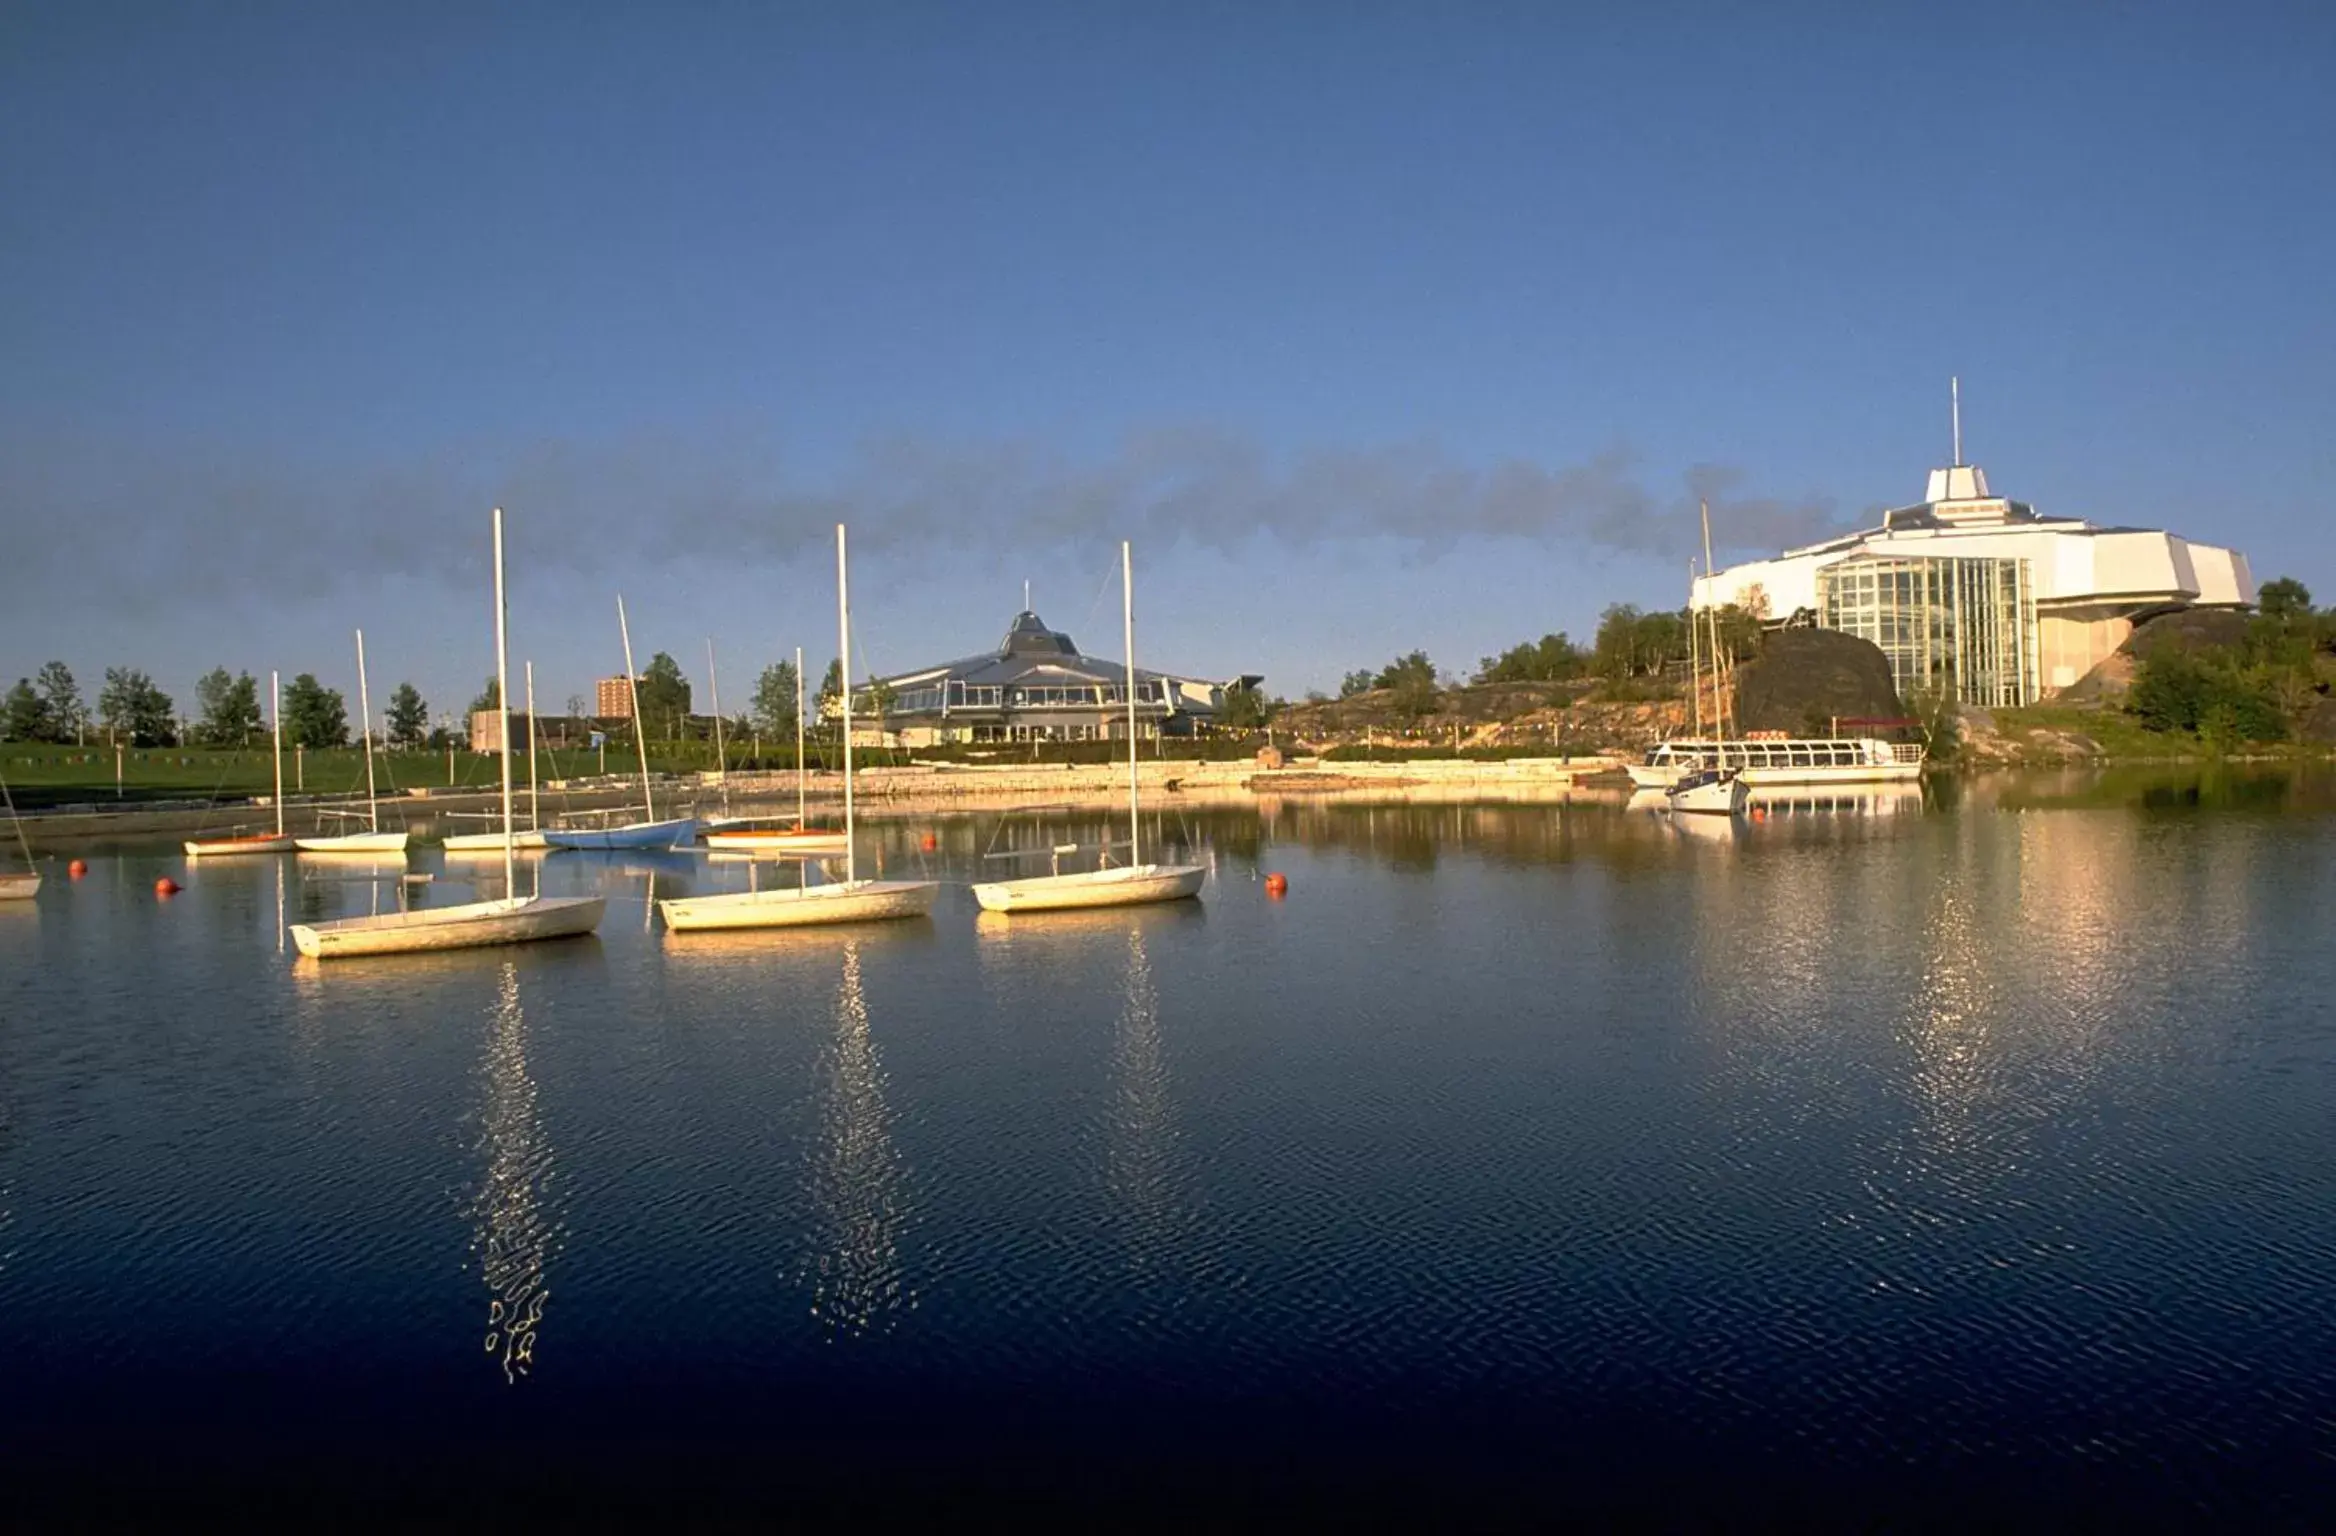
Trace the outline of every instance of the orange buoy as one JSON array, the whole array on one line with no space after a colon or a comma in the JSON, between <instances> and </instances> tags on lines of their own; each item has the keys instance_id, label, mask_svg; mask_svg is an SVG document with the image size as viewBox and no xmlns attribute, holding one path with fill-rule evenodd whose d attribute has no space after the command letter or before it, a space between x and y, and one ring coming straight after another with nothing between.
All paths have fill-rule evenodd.
<instances>
[{"instance_id":1,"label":"orange buoy","mask_svg":"<svg viewBox=\"0 0 2336 1536\"><path fill-rule=\"evenodd\" d=\"M1288 884L1287 877L1280 873L1272 873L1267 875L1264 883L1266 892L1270 897L1279 898L1287 894Z\"/></svg>"},{"instance_id":2,"label":"orange buoy","mask_svg":"<svg viewBox=\"0 0 2336 1536\"><path fill-rule=\"evenodd\" d=\"M922 835L920 846L923 851L929 852L937 850L937 837L932 833L928 832Z\"/></svg>"},{"instance_id":3,"label":"orange buoy","mask_svg":"<svg viewBox=\"0 0 2336 1536\"><path fill-rule=\"evenodd\" d=\"M86 862L80 859L73 859L68 866L68 874L71 879L79 879L85 877L88 872Z\"/></svg>"},{"instance_id":4,"label":"orange buoy","mask_svg":"<svg viewBox=\"0 0 2336 1536\"><path fill-rule=\"evenodd\" d=\"M173 896L182 889L174 880L166 876L157 879L154 889L158 897L167 898Z\"/></svg>"}]
</instances>

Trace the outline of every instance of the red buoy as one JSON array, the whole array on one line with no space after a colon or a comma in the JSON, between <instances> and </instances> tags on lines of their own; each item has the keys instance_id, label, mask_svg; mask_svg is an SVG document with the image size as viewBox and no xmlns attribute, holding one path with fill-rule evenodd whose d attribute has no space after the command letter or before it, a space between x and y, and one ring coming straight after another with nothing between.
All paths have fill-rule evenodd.
<instances>
[{"instance_id":1,"label":"red buoy","mask_svg":"<svg viewBox=\"0 0 2336 1536\"><path fill-rule=\"evenodd\" d=\"M86 862L80 859L73 859L68 866L68 872L69 878L77 880L86 876L88 869Z\"/></svg>"},{"instance_id":2,"label":"red buoy","mask_svg":"<svg viewBox=\"0 0 2336 1536\"><path fill-rule=\"evenodd\" d=\"M1285 896L1288 888L1287 876L1277 872L1268 874L1264 883L1268 897L1279 898Z\"/></svg>"},{"instance_id":3,"label":"red buoy","mask_svg":"<svg viewBox=\"0 0 2336 1536\"><path fill-rule=\"evenodd\" d=\"M937 849L937 837L932 833L928 832L922 835L920 847L923 851L930 852Z\"/></svg>"},{"instance_id":4,"label":"red buoy","mask_svg":"<svg viewBox=\"0 0 2336 1536\"><path fill-rule=\"evenodd\" d=\"M158 897L168 898L179 892L182 888L173 880L166 876L157 879L154 889Z\"/></svg>"}]
</instances>

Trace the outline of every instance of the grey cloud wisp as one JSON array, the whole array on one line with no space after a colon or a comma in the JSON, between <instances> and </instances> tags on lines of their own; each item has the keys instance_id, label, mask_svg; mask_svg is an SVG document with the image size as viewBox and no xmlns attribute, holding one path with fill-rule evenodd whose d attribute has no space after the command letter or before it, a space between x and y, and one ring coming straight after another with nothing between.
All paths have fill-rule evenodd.
<instances>
[{"instance_id":1,"label":"grey cloud wisp","mask_svg":"<svg viewBox=\"0 0 2336 1536\"><path fill-rule=\"evenodd\" d=\"M1335 449L1279 457L1238 432L1192 429L1136 433L1111 453L1084 460L1024 443L956 444L903 436L866 443L847 470L811 490L765 442L640 434L605 446L548 442L513 451L459 450L360 471L207 448L161 451L46 439L13 445L0 465L0 515L20 583L84 573L102 550L115 599L203 584L230 597L276 582L315 594L361 579L472 580L481 566L485 507L508 507L532 569L592 575L650 564L790 562L823 545L834 522L850 522L860 548L1043 548L1132 537L1157 550L1180 545L1222 553L1265 539L1298 550L1348 541L1389 540L1429 559L1463 540L1528 540L1595 553L1685 558L1697 548L1696 498L1710 497L1716 534L1731 550L1773 549L1818 538L1843 526L1831 500L1747 497L1735 471L1703 465L1683 473L1667 495L1650 490L1620 448L1559 468L1522 460L1469 465L1431 444Z\"/></svg>"}]
</instances>

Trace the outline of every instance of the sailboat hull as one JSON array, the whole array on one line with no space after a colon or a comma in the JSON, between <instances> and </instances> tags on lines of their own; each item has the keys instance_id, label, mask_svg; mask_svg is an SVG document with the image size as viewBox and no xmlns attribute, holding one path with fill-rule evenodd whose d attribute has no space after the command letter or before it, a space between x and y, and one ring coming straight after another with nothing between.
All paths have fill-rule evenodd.
<instances>
[{"instance_id":1,"label":"sailboat hull","mask_svg":"<svg viewBox=\"0 0 2336 1536\"><path fill-rule=\"evenodd\" d=\"M801 888L664 900L659 905L668 930L678 932L790 927L913 918L927 915L940 887L934 882L861 880Z\"/></svg>"},{"instance_id":2,"label":"sailboat hull","mask_svg":"<svg viewBox=\"0 0 2336 1536\"><path fill-rule=\"evenodd\" d=\"M710 831L704 838L705 847L717 850L803 856L824 856L846 852L850 841L842 832L777 830Z\"/></svg>"},{"instance_id":3,"label":"sailboat hull","mask_svg":"<svg viewBox=\"0 0 2336 1536\"><path fill-rule=\"evenodd\" d=\"M1720 780L1695 784L1691 787L1672 789L1667 800L1673 812L1731 817L1741 815L1749 802L1750 789L1740 777L1732 775Z\"/></svg>"},{"instance_id":4,"label":"sailboat hull","mask_svg":"<svg viewBox=\"0 0 2336 1536\"><path fill-rule=\"evenodd\" d=\"M501 832L490 833L460 834L444 838L442 844L444 851L465 853L482 852L501 853L505 840ZM530 830L512 833L511 846L516 850L542 850L548 846L544 832Z\"/></svg>"},{"instance_id":5,"label":"sailboat hull","mask_svg":"<svg viewBox=\"0 0 2336 1536\"><path fill-rule=\"evenodd\" d=\"M1131 906L1197 897L1206 876L1206 867L1146 864L1061 875L1038 876L1022 880L973 885L972 891L983 910L1007 913Z\"/></svg>"},{"instance_id":6,"label":"sailboat hull","mask_svg":"<svg viewBox=\"0 0 2336 1536\"><path fill-rule=\"evenodd\" d=\"M677 848L691 843L696 836L697 822L693 817L605 828L575 829L547 829L543 834L546 847L573 849L662 849Z\"/></svg>"},{"instance_id":7,"label":"sailboat hull","mask_svg":"<svg viewBox=\"0 0 2336 1536\"><path fill-rule=\"evenodd\" d=\"M529 898L497 900L291 926L290 933L301 956L319 959L428 952L579 936L595 931L605 912L603 897Z\"/></svg>"},{"instance_id":8,"label":"sailboat hull","mask_svg":"<svg viewBox=\"0 0 2336 1536\"><path fill-rule=\"evenodd\" d=\"M22 874L0 874L0 900L29 900L36 897L41 887L42 877L39 873Z\"/></svg>"},{"instance_id":9,"label":"sailboat hull","mask_svg":"<svg viewBox=\"0 0 2336 1536\"><path fill-rule=\"evenodd\" d=\"M404 853L407 849L411 835L404 831L390 833L378 832L333 836L298 838L294 840L297 849L304 852L373 854Z\"/></svg>"},{"instance_id":10,"label":"sailboat hull","mask_svg":"<svg viewBox=\"0 0 2336 1536\"><path fill-rule=\"evenodd\" d=\"M293 850L296 841L290 836L279 834L261 834L249 836L187 840L182 846L189 858L260 854L274 854Z\"/></svg>"}]
</instances>

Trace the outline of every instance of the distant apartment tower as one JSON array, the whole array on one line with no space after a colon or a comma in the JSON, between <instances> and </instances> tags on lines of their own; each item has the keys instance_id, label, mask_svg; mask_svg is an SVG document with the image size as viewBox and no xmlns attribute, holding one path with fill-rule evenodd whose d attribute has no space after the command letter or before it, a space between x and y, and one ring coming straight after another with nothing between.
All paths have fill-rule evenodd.
<instances>
[{"instance_id":1,"label":"distant apartment tower","mask_svg":"<svg viewBox=\"0 0 2336 1536\"><path fill-rule=\"evenodd\" d=\"M600 718L631 719L633 712L633 689L628 679L622 675L598 679L595 715Z\"/></svg>"}]
</instances>

